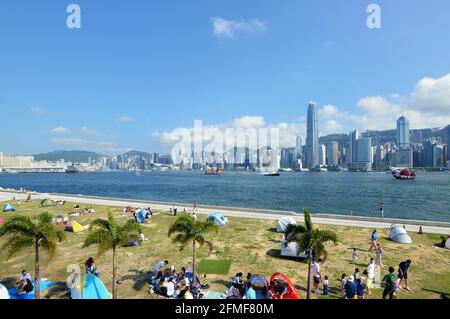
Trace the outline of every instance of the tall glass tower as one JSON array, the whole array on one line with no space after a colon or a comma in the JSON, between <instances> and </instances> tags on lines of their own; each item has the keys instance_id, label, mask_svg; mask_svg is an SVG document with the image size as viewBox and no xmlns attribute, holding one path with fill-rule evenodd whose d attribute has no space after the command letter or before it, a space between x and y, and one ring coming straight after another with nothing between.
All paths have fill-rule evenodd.
<instances>
[{"instance_id":1,"label":"tall glass tower","mask_svg":"<svg viewBox=\"0 0 450 319\"><path fill-rule=\"evenodd\" d=\"M315 102L310 102L308 107L307 120L307 127L306 150L306 155L305 162L307 168L312 169L319 165L319 140L318 121L318 117L317 106Z\"/></svg>"},{"instance_id":2,"label":"tall glass tower","mask_svg":"<svg viewBox=\"0 0 450 319\"><path fill-rule=\"evenodd\" d=\"M407 119L403 116L401 116L397 121L397 148L400 150L405 150L409 148L410 138L409 120Z\"/></svg>"}]
</instances>

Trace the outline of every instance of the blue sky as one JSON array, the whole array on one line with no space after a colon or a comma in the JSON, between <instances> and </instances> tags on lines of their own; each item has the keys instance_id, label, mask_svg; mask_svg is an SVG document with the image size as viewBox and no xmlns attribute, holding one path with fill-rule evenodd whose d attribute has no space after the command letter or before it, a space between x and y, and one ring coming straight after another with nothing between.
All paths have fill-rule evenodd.
<instances>
[{"instance_id":1,"label":"blue sky","mask_svg":"<svg viewBox=\"0 0 450 319\"><path fill-rule=\"evenodd\" d=\"M294 135L304 135L304 121L308 102L315 99L321 110L321 133L344 132L354 128L369 129L394 128L396 117L403 111L411 119L411 127L443 126L450 123L450 40L450 2L446 0L370 0L327 1L273 0L200 0L104 1L100 0L44 1L3 0L0 4L0 115L2 121L0 151L28 154L59 149L89 149L110 153L131 149L165 152L169 148L160 137L179 127L191 128L195 119L201 119L206 125L226 125L246 115L260 126L269 125L284 127L288 145ZM374 30L366 27L366 8L371 3L380 4L382 28ZM81 29L66 28L66 6L76 2L81 8ZM215 29L214 22L225 21L225 29Z\"/></svg>"}]
</instances>

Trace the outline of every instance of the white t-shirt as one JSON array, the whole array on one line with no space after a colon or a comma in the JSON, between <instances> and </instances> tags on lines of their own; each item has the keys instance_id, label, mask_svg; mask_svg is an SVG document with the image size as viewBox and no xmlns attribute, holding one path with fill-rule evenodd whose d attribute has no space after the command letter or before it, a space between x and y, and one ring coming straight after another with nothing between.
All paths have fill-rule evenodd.
<instances>
[{"instance_id":1,"label":"white t-shirt","mask_svg":"<svg viewBox=\"0 0 450 319\"><path fill-rule=\"evenodd\" d=\"M27 275L21 275L20 277L20 281L22 281L26 279L30 279L28 280L32 281L31 275L27 273L25 274Z\"/></svg>"},{"instance_id":2,"label":"white t-shirt","mask_svg":"<svg viewBox=\"0 0 450 319\"><path fill-rule=\"evenodd\" d=\"M175 287L173 282L168 282L166 286L167 288L167 294L169 297L174 295L175 291Z\"/></svg>"},{"instance_id":3,"label":"white t-shirt","mask_svg":"<svg viewBox=\"0 0 450 319\"><path fill-rule=\"evenodd\" d=\"M313 264L312 268L312 272L314 277L320 277L320 264L315 261Z\"/></svg>"},{"instance_id":4,"label":"white t-shirt","mask_svg":"<svg viewBox=\"0 0 450 319\"><path fill-rule=\"evenodd\" d=\"M373 263L369 263L369 265L367 267L368 277L370 278L374 278L375 274L375 264Z\"/></svg>"},{"instance_id":5,"label":"white t-shirt","mask_svg":"<svg viewBox=\"0 0 450 319\"><path fill-rule=\"evenodd\" d=\"M329 285L329 281L328 280L324 280L323 283L324 286L328 286Z\"/></svg>"}]
</instances>

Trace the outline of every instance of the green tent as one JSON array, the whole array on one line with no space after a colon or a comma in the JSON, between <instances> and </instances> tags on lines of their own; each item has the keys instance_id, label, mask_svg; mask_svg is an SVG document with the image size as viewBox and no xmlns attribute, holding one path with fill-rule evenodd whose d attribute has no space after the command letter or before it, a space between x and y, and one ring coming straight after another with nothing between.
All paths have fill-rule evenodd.
<instances>
[{"instance_id":1,"label":"green tent","mask_svg":"<svg viewBox=\"0 0 450 319\"><path fill-rule=\"evenodd\" d=\"M42 200L40 204L40 207L48 207L55 206L55 205L53 201L53 200L47 198L47 199Z\"/></svg>"}]
</instances>

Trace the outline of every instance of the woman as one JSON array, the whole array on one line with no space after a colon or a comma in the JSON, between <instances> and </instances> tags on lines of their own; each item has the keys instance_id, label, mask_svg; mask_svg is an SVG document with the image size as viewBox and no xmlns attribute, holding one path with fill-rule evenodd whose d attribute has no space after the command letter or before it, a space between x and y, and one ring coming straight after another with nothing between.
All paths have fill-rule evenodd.
<instances>
[{"instance_id":1,"label":"woman","mask_svg":"<svg viewBox=\"0 0 450 319\"><path fill-rule=\"evenodd\" d=\"M98 273L96 266L95 268L95 263L93 258L91 257L85 262L85 266L86 274L90 273L98 277L99 277L99 271Z\"/></svg>"},{"instance_id":2,"label":"woman","mask_svg":"<svg viewBox=\"0 0 450 319\"><path fill-rule=\"evenodd\" d=\"M383 251L381 247L381 245L378 245L376 250L375 253L375 265L381 267L383 269L384 269L384 265L382 263L382 257Z\"/></svg>"},{"instance_id":3,"label":"woman","mask_svg":"<svg viewBox=\"0 0 450 319\"><path fill-rule=\"evenodd\" d=\"M369 249L369 251L370 253L373 249L376 250L378 245L377 244L377 232L378 231L374 230L371 235L371 245Z\"/></svg>"},{"instance_id":4,"label":"woman","mask_svg":"<svg viewBox=\"0 0 450 319\"><path fill-rule=\"evenodd\" d=\"M30 293L33 291L34 287L30 279L26 278L22 280L21 279L21 283L19 287L19 292L18 290L17 295L22 295Z\"/></svg>"}]
</instances>

